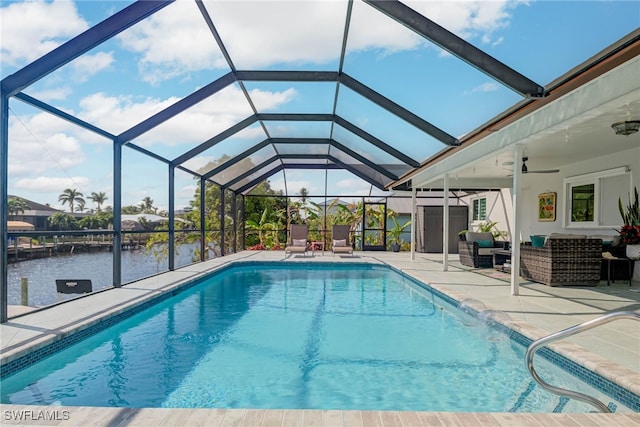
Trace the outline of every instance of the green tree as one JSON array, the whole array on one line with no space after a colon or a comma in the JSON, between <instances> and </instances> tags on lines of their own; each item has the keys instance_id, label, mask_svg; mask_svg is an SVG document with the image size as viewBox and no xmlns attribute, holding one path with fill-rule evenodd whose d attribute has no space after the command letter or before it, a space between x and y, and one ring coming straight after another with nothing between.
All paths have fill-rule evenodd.
<instances>
[{"instance_id":1,"label":"green tree","mask_svg":"<svg viewBox=\"0 0 640 427\"><path fill-rule=\"evenodd\" d=\"M259 244L266 246L269 246L269 242L266 241L267 236L273 234L276 230L276 242L277 240L277 226L272 222L268 222L269 212L267 207L262 213L259 223L252 220L246 220L246 227L249 231L248 232L249 235L254 234L258 236Z\"/></svg>"},{"instance_id":2,"label":"green tree","mask_svg":"<svg viewBox=\"0 0 640 427\"><path fill-rule=\"evenodd\" d=\"M286 215L287 200L282 191L276 191L271 188L269 182L265 180L254 188L245 198L245 217L246 221L253 221L257 223L261 222L261 217L265 209L268 209L268 216L266 222L276 224L277 231L279 237L273 239L276 241L286 241L286 221L282 221ZM246 239L246 246L252 246L258 243L256 235L249 235Z\"/></svg>"},{"instance_id":3,"label":"green tree","mask_svg":"<svg viewBox=\"0 0 640 427\"><path fill-rule=\"evenodd\" d=\"M101 212L101 207L108 198L105 192L101 192L95 193L97 192L92 192L90 196L88 198L94 202L97 206L97 212Z\"/></svg>"},{"instance_id":4,"label":"green tree","mask_svg":"<svg viewBox=\"0 0 640 427\"><path fill-rule=\"evenodd\" d=\"M72 213L74 212L75 203L82 203L82 207L84 204L83 193L76 189L67 188L63 192L58 199L63 205L68 204Z\"/></svg>"},{"instance_id":5,"label":"green tree","mask_svg":"<svg viewBox=\"0 0 640 427\"><path fill-rule=\"evenodd\" d=\"M59 230L73 230L78 229L78 223L76 219L72 215L65 213L61 212L57 212L47 219L51 228Z\"/></svg>"},{"instance_id":6,"label":"green tree","mask_svg":"<svg viewBox=\"0 0 640 427\"><path fill-rule=\"evenodd\" d=\"M407 222L401 225L398 222L395 214L390 216L393 223L392 227L387 230L388 242L392 245L396 245L401 246L404 242L402 236L405 232L407 228L411 226L411 221L407 221Z\"/></svg>"},{"instance_id":7,"label":"green tree","mask_svg":"<svg viewBox=\"0 0 640 427\"><path fill-rule=\"evenodd\" d=\"M29 205L27 201L21 198L17 197L10 197L7 202L7 209L9 217L14 217L20 214L24 213L24 211L29 209Z\"/></svg>"},{"instance_id":8,"label":"green tree","mask_svg":"<svg viewBox=\"0 0 640 427\"><path fill-rule=\"evenodd\" d=\"M135 205L129 205L127 206L123 206L121 210L121 213L124 214L136 214L140 213L140 207Z\"/></svg>"},{"instance_id":9,"label":"green tree","mask_svg":"<svg viewBox=\"0 0 640 427\"><path fill-rule=\"evenodd\" d=\"M307 189L303 187L300 190L301 201L303 205L305 204L309 194Z\"/></svg>"},{"instance_id":10,"label":"green tree","mask_svg":"<svg viewBox=\"0 0 640 427\"><path fill-rule=\"evenodd\" d=\"M111 213L102 211L97 213L97 214L85 217L78 221L78 225L82 228L93 229L107 229L113 222L113 214Z\"/></svg>"},{"instance_id":11,"label":"green tree","mask_svg":"<svg viewBox=\"0 0 640 427\"><path fill-rule=\"evenodd\" d=\"M142 201L139 206L142 213L154 213L158 210L154 206L154 201L148 196L146 196Z\"/></svg>"}]
</instances>

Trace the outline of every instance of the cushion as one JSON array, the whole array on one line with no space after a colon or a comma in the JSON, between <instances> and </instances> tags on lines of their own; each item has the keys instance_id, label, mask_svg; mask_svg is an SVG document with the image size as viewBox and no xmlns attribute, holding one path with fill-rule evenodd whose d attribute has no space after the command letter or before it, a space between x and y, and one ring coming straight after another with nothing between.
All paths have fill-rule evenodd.
<instances>
[{"instance_id":1,"label":"cushion","mask_svg":"<svg viewBox=\"0 0 640 427\"><path fill-rule=\"evenodd\" d=\"M335 238L332 242L332 246L335 247L346 247L346 239L339 240L335 240Z\"/></svg>"},{"instance_id":2,"label":"cushion","mask_svg":"<svg viewBox=\"0 0 640 427\"><path fill-rule=\"evenodd\" d=\"M531 237L530 235L531 241L531 246L534 247L543 247L544 245L546 236L542 235L532 235Z\"/></svg>"},{"instance_id":3,"label":"cushion","mask_svg":"<svg viewBox=\"0 0 640 427\"><path fill-rule=\"evenodd\" d=\"M493 241L492 239L490 240L477 240L475 241L477 244L479 248L492 248L493 246Z\"/></svg>"},{"instance_id":4,"label":"cushion","mask_svg":"<svg viewBox=\"0 0 640 427\"><path fill-rule=\"evenodd\" d=\"M293 239L293 246L306 246L306 242L307 243L306 239Z\"/></svg>"},{"instance_id":5,"label":"cushion","mask_svg":"<svg viewBox=\"0 0 640 427\"><path fill-rule=\"evenodd\" d=\"M496 250L496 248L478 248L478 255L485 256L492 256L493 254Z\"/></svg>"},{"instance_id":6,"label":"cushion","mask_svg":"<svg viewBox=\"0 0 640 427\"><path fill-rule=\"evenodd\" d=\"M574 234L571 234L551 233L549 236L550 239L584 239L588 236L584 235Z\"/></svg>"},{"instance_id":7,"label":"cushion","mask_svg":"<svg viewBox=\"0 0 640 427\"><path fill-rule=\"evenodd\" d=\"M470 242L475 242L479 240L489 240L493 241L493 237L492 233L488 232L467 232L466 235L466 240Z\"/></svg>"}]
</instances>

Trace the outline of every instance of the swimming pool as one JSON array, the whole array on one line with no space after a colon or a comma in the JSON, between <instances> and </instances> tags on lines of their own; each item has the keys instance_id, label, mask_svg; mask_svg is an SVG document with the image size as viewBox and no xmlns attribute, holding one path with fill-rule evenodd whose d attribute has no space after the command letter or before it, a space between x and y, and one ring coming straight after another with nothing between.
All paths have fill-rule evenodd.
<instances>
[{"instance_id":1,"label":"swimming pool","mask_svg":"<svg viewBox=\"0 0 640 427\"><path fill-rule=\"evenodd\" d=\"M453 302L388 267L365 265L254 263L227 268L171 297L2 380L2 403L57 404L77 406L356 409L502 412L591 411L587 405L554 397L535 386L524 367L524 347L512 340L504 330L493 328L471 315L456 309ZM538 370L556 384L598 395L608 403L612 401L551 364L537 358Z\"/></svg>"}]
</instances>

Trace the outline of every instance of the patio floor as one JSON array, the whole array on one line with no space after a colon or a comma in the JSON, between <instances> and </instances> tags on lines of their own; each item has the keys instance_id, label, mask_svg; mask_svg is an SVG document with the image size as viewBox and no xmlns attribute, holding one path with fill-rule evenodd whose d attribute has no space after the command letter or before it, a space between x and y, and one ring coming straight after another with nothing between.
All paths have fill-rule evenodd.
<instances>
[{"instance_id":1,"label":"patio floor","mask_svg":"<svg viewBox=\"0 0 640 427\"><path fill-rule=\"evenodd\" d=\"M633 311L640 314L640 282L627 283L617 282L608 287L605 280L597 287L550 287L525 281L520 287L520 296L511 296L508 275L488 270L473 270L460 264L455 255L450 256L449 271L442 271L441 255L416 253L416 260L411 260L409 253L373 252L355 252L353 256L334 256L329 252L316 251L312 256L291 255L284 262L368 262L388 264L427 283L438 290L481 311L500 312L495 318L533 339L595 318L612 311ZM366 425L390 426L395 425L501 425L640 425L640 414L474 414L391 412L331 411L188 410L58 407L58 411L68 411L65 418L54 422L30 422L29 425L150 425L178 425ZM244 251L135 282L119 289L96 293L50 309L31 313L12 319L0 326L0 334L3 363L30 352L75 329L90 325L109 315L118 313L149 298L178 286L183 282L229 262L241 260L264 261L283 261L285 251ZM552 345L555 350L584 366L640 395L640 322L621 320L591 330ZM38 407L2 404L3 415L12 410L33 415L39 410L53 411L53 407ZM24 424L28 420L4 416L3 424Z\"/></svg>"}]
</instances>

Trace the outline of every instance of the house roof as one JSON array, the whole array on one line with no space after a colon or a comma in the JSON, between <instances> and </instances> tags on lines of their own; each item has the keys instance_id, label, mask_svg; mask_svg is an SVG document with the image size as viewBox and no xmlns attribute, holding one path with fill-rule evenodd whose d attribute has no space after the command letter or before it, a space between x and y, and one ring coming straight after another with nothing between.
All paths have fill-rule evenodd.
<instances>
[{"instance_id":1,"label":"house roof","mask_svg":"<svg viewBox=\"0 0 640 427\"><path fill-rule=\"evenodd\" d=\"M46 205L30 200L26 199L23 197L11 195L8 195L8 199L17 198L24 200L28 205L28 210L25 211L25 215L31 214L26 211L36 211L41 214L45 214L48 212L52 213L59 212L63 212L50 206Z\"/></svg>"}]
</instances>

